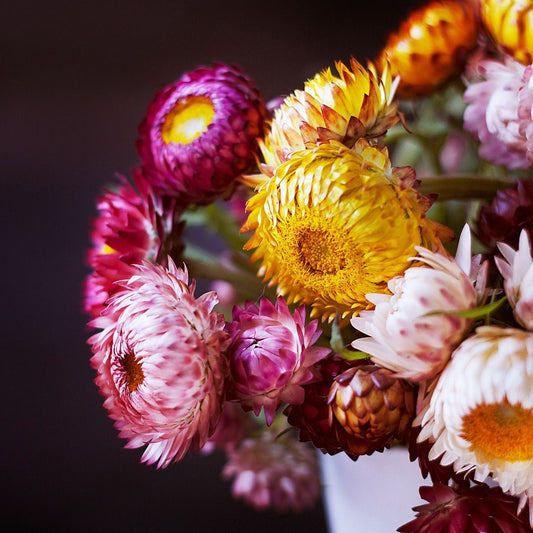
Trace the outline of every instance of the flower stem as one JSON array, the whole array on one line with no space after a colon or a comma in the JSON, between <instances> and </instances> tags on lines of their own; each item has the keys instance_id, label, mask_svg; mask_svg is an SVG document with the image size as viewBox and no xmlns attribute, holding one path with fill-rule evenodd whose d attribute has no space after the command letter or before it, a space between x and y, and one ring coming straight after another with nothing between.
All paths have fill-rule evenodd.
<instances>
[{"instance_id":1,"label":"flower stem","mask_svg":"<svg viewBox=\"0 0 533 533\"><path fill-rule=\"evenodd\" d=\"M494 196L498 190L510 187L516 182L516 177L490 176L484 176L472 174L463 174L465 175L433 176L422 177L419 190L423 194L437 193L439 200L464 199L474 199L479 198L488 199Z\"/></svg>"}]
</instances>

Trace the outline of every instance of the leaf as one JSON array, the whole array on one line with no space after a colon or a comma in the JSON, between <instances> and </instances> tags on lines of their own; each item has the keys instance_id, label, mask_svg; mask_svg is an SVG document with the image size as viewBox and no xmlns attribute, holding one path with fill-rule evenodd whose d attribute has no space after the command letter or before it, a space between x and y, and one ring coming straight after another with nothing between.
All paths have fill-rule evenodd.
<instances>
[{"instance_id":1,"label":"leaf","mask_svg":"<svg viewBox=\"0 0 533 533\"><path fill-rule=\"evenodd\" d=\"M450 315L459 316L464 318L475 319L482 318L486 316L491 314L504 304L503 303L508 299L506 297L502 297L502 298L494 302L473 309L459 310L454 310L450 311L446 310L435 310L427 313L422 316L429 316L442 314L446 315Z\"/></svg>"}]
</instances>

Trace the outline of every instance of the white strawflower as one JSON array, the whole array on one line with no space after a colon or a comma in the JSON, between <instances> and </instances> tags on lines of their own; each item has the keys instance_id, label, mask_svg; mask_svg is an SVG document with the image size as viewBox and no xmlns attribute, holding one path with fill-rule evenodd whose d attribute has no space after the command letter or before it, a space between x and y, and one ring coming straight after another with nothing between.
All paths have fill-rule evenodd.
<instances>
[{"instance_id":1,"label":"white strawflower","mask_svg":"<svg viewBox=\"0 0 533 533\"><path fill-rule=\"evenodd\" d=\"M371 294L366 297L376 305L374 310L364 311L350 321L353 327L370 336L354 340L352 346L371 355L375 363L391 370L400 377L414 381L423 381L435 375L444 367L452 351L456 347L472 324L472 320L449 312L474 308L478 305L485 281L476 283L471 277L471 238L469 229L466 225L460 237L456 258L418 247L418 255L415 259L423 265L407 269L403 276L393 278L388 285L391 295ZM486 268L482 266L480 279L484 278ZM428 314L436 311L444 313Z\"/></svg>"},{"instance_id":2,"label":"white strawflower","mask_svg":"<svg viewBox=\"0 0 533 533\"><path fill-rule=\"evenodd\" d=\"M442 465L452 465L456 472L473 470L475 480L484 481L489 475L501 486L502 490L520 498L522 507L529 498L531 510L533 499L533 334L524 330L486 326L479 328L454 351L450 361L440 375L423 411L421 431L418 438L419 442L428 440L432 445L429 455L430 461L439 458Z\"/></svg>"},{"instance_id":3,"label":"white strawflower","mask_svg":"<svg viewBox=\"0 0 533 533\"><path fill-rule=\"evenodd\" d=\"M495 257L496 264L504 279L504 287L506 295L513 309L516 320L523 326L529 330L533 330L533 262L530 244L526 231L522 230L519 240L519 247L516 251L505 243L498 243L498 247L504 258Z\"/></svg>"}]
</instances>

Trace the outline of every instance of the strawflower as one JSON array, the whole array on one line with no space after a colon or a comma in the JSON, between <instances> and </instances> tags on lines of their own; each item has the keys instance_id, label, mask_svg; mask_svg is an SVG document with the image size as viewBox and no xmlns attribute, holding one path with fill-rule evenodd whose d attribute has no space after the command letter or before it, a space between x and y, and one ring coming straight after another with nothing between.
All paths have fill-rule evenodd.
<instances>
[{"instance_id":1,"label":"strawflower","mask_svg":"<svg viewBox=\"0 0 533 533\"><path fill-rule=\"evenodd\" d=\"M505 243L500 243L498 247L504 258L495 257L496 264L504 280L504 287L506 295L513 309L514 315L518 323L530 331L533 330L533 262L530 243L526 230L521 231L518 250L514 250Z\"/></svg>"},{"instance_id":2,"label":"strawflower","mask_svg":"<svg viewBox=\"0 0 533 533\"><path fill-rule=\"evenodd\" d=\"M126 447L135 448L147 445L141 461L163 467L182 458L188 450L198 451L214 431L220 416L228 365L222 354L228 342L223 315L212 311L217 302L215 293L206 293L198 298L194 297L195 282L189 283L187 271L177 268L170 259L168 269L148 263L137 268L137 273L121 285L121 290L112 297L102 315L91 324L101 330L89 339L93 353L91 363L97 372L96 383L105 399L104 405L119 431L119 436L128 440Z\"/></svg>"},{"instance_id":3,"label":"strawflower","mask_svg":"<svg viewBox=\"0 0 533 533\"><path fill-rule=\"evenodd\" d=\"M505 60L483 59L476 66L479 78L467 82L467 88L463 96L467 106L464 113L464 123L465 129L471 132L480 143L479 150L480 157L492 163L505 166L510 169L520 169L529 168L532 164L528 158L527 140L524 129L525 125L521 123L518 111L519 107L519 94L524 85L523 79L525 67L508 56Z\"/></svg>"},{"instance_id":4,"label":"strawflower","mask_svg":"<svg viewBox=\"0 0 533 533\"><path fill-rule=\"evenodd\" d=\"M353 438L349 440L350 452L357 455L370 454L391 446L394 440L406 440L415 414L415 389L405 381L394 376L391 371L371 364L364 364L347 370L335 378L329 392L328 399L331 414Z\"/></svg>"},{"instance_id":5,"label":"strawflower","mask_svg":"<svg viewBox=\"0 0 533 533\"><path fill-rule=\"evenodd\" d=\"M290 425L298 429L298 439L303 442L310 442L323 453L333 455L343 452L347 454L351 459L356 460L360 454L361 440L349 433L345 429L336 418L331 416L330 409L326 401L335 378L350 368L368 363L370 360L349 361L336 354L332 354L314 365L314 371L316 375L316 379L310 383L303 386L305 395L303 403L296 405L289 405L285 408L284 412Z\"/></svg>"},{"instance_id":6,"label":"strawflower","mask_svg":"<svg viewBox=\"0 0 533 533\"><path fill-rule=\"evenodd\" d=\"M415 519L397 529L401 533L512 533L527 533L531 531L525 513L517 517L516 510L517 502L516 498L503 493L499 487L490 487L486 485L474 485L470 487L453 488L437 482L432 486L424 486L420 488L420 496L428 502L413 508L418 513Z\"/></svg>"},{"instance_id":7,"label":"strawflower","mask_svg":"<svg viewBox=\"0 0 533 533\"><path fill-rule=\"evenodd\" d=\"M393 371L397 376L414 381L423 381L434 376L444 368L451 354L473 323L474 320L452 313L475 308L482 296L483 287L476 287L470 276L471 266L471 241L469 228L465 226L459 241L456 260L443 252L436 253L418 246L416 259L419 266L408 268L403 275L389 280L388 287L391 294L371 294L366 297L376 305L374 310L362 311L358 317L353 317L351 323L353 327L369 336L355 339L351 346L371 355L374 362ZM485 272L488 262L482 267Z\"/></svg>"},{"instance_id":8,"label":"strawflower","mask_svg":"<svg viewBox=\"0 0 533 533\"><path fill-rule=\"evenodd\" d=\"M127 279L135 273L135 264L141 263L145 260L153 262L165 262L168 255L178 261L183 248L181 237L182 224L178 221L180 212L172 201L164 201L153 194L140 169L135 169L133 173L134 184L119 175L117 187L105 189L97 201L98 216L94 219L91 234L91 247L87 254L87 263L92 269L85 281L84 291L85 299L84 307L86 312L95 317L101 313L108 298L118 290L117 281Z\"/></svg>"},{"instance_id":9,"label":"strawflower","mask_svg":"<svg viewBox=\"0 0 533 533\"><path fill-rule=\"evenodd\" d=\"M304 395L302 385L313 380L315 376L310 367L329 353L330 349L313 345L320 335L316 320L306 325L305 307L301 306L291 313L284 299L279 297L274 305L268 299L262 298L258 306L251 302L246 302L243 308L236 306L233 311L232 320L228 327L231 340L227 353L230 369L230 397L240 401L242 406L258 415L263 408L267 425L271 424L277 409L284 402L291 404L303 403Z\"/></svg>"},{"instance_id":10,"label":"strawflower","mask_svg":"<svg viewBox=\"0 0 533 533\"><path fill-rule=\"evenodd\" d=\"M242 498L258 510L272 509L282 512L293 510L299 512L314 506L320 496L320 483L317 457L313 448L296 440L288 433L277 437L272 431L264 431L259 438L247 438L232 452L228 455L228 460L223 470L223 478L232 479L232 494L237 498Z\"/></svg>"},{"instance_id":11,"label":"strawflower","mask_svg":"<svg viewBox=\"0 0 533 533\"><path fill-rule=\"evenodd\" d=\"M410 14L401 24L398 30L390 35L377 61L378 66L389 63L393 76L399 75L400 79L397 92L400 98L415 98L428 94L460 74L467 56L476 45L478 34L478 24L474 7L467 1L443 0L429 2L414 10Z\"/></svg>"},{"instance_id":12,"label":"strawflower","mask_svg":"<svg viewBox=\"0 0 533 533\"><path fill-rule=\"evenodd\" d=\"M156 94L139 129L137 148L142 164L154 187L160 194L177 197L185 206L190 203L203 204L211 202L226 191L238 176L255 168L255 159L259 149L257 141L263 135L267 111L261 94L252 79L237 66L217 63L212 66L199 67L185 74L174 83L165 87Z\"/></svg>"},{"instance_id":13,"label":"strawflower","mask_svg":"<svg viewBox=\"0 0 533 533\"><path fill-rule=\"evenodd\" d=\"M481 19L485 30L501 50L511 55L525 65L532 63L533 59L533 22L532 17L533 5L530 0L479 0Z\"/></svg>"},{"instance_id":14,"label":"strawflower","mask_svg":"<svg viewBox=\"0 0 533 533\"><path fill-rule=\"evenodd\" d=\"M256 249L250 259L263 261L258 273L276 287L279 293L286 296L288 303L301 302L312 306L311 315L331 320L338 314L342 320L374 305L365 296L369 293L386 293L388 281L408 269L417 245L435 249L441 246L440 236L449 237L447 230L424 216L432 202L417 192L413 169L392 167L387 150L373 147L361 138L352 150L335 141L297 152L285 163L278 167L272 178L263 181L246 206L250 216L241 231L254 230L244 249Z\"/></svg>"},{"instance_id":15,"label":"strawflower","mask_svg":"<svg viewBox=\"0 0 533 533\"><path fill-rule=\"evenodd\" d=\"M439 457L442 465L452 465L456 472L473 471L475 481L483 482L489 475L499 484L503 491L520 498L521 503L519 511L533 495L533 335L523 330L485 326L479 328L455 350L449 363L441 373L435 386L419 416L422 426L418 441L428 440L432 445L429 455L430 460ZM533 512L529 518L533 524Z\"/></svg>"},{"instance_id":16,"label":"strawflower","mask_svg":"<svg viewBox=\"0 0 533 533\"><path fill-rule=\"evenodd\" d=\"M399 120L397 103L394 99L396 83L392 79L386 64L381 75L377 74L375 67L370 61L366 68L352 57L349 67L340 61L335 62L337 74L333 74L330 68L325 69L306 82L303 90L298 90L287 97L275 111L270 130L264 140L260 142L262 155L271 172L295 152L332 139L351 147L358 138L365 137L370 138L382 135Z\"/></svg>"},{"instance_id":17,"label":"strawflower","mask_svg":"<svg viewBox=\"0 0 533 533\"><path fill-rule=\"evenodd\" d=\"M498 243L504 243L515 249L518 248L521 230L526 230L529 234L533 234L533 181L519 177L513 185L499 190L491 201L483 204L476 219L475 228L476 237L492 252L496 251Z\"/></svg>"}]
</instances>

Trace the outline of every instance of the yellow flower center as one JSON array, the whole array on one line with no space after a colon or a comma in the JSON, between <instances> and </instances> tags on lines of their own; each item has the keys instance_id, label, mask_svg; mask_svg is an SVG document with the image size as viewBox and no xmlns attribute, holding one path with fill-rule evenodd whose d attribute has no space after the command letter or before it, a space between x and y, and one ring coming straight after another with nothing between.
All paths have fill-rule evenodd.
<instances>
[{"instance_id":1,"label":"yellow flower center","mask_svg":"<svg viewBox=\"0 0 533 533\"><path fill-rule=\"evenodd\" d=\"M327 231L306 228L301 231L296 243L299 250L299 257L304 268L308 268L311 273L315 274L335 274L344 268L347 262L347 251L343 250L342 243L339 243L338 235L334 235Z\"/></svg>"},{"instance_id":2,"label":"yellow flower center","mask_svg":"<svg viewBox=\"0 0 533 533\"><path fill-rule=\"evenodd\" d=\"M214 106L212 101L208 98L201 96L191 96L178 100L174 108L166 115L161 133L163 141L167 144L171 143L188 144L205 132L212 121L214 116Z\"/></svg>"},{"instance_id":3,"label":"yellow flower center","mask_svg":"<svg viewBox=\"0 0 533 533\"><path fill-rule=\"evenodd\" d=\"M511 462L533 460L533 410L524 408L519 404L512 404L505 400L501 403L477 406L463 417L462 437L471 443L471 450L485 454L490 457Z\"/></svg>"},{"instance_id":4,"label":"yellow flower center","mask_svg":"<svg viewBox=\"0 0 533 533\"><path fill-rule=\"evenodd\" d=\"M144 380L144 374L140 363L132 352L128 352L120 359L121 366L124 372L127 385L130 393L135 391L141 385Z\"/></svg>"},{"instance_id":5,"label":"yellow flower center","mask_svg":"<svg viewBox=\"0 0 533 533\"><path fill-rule=\"evenodd\" d=\"M279 258L286 270L286 278L293 287L298 287L303 291L340 300L348 308L368 291L376 288L368 280L368 276L365 272L365 264L353 239L341 219L324 219L320 213L309 211L299 216L293 216L279 222L277 239Z\"/></svg>"},{"instance_id":6,"label":"yellow flower center","mask_svg":"<svg viewBox=\"0 0 533 533\"><path fill-rule=\"evenodd\" d=\"M102 246L101 253L102 255L112 254L116 252L116 250L107 244L105 244Z\"/></svg>"}]
</instances>

